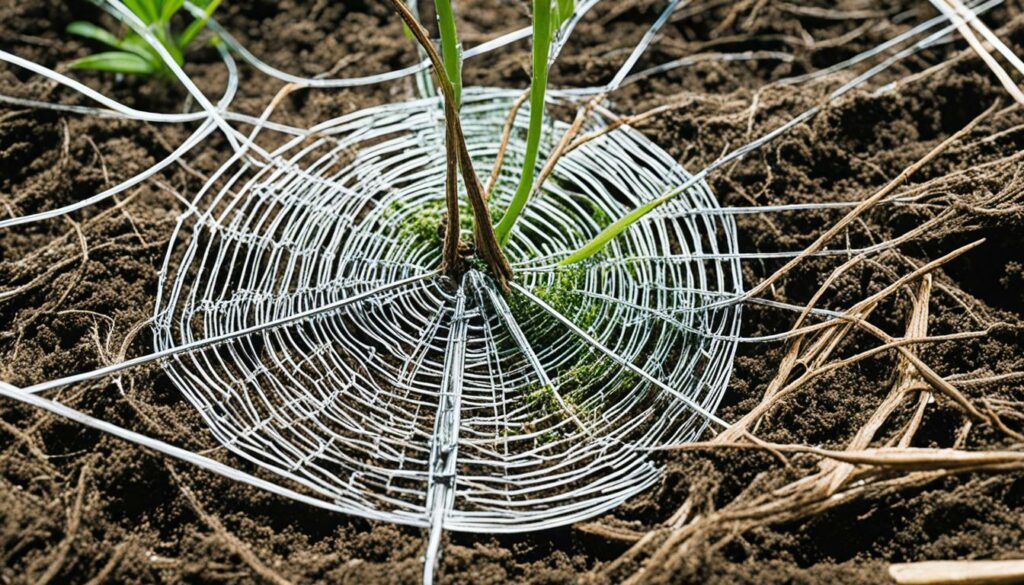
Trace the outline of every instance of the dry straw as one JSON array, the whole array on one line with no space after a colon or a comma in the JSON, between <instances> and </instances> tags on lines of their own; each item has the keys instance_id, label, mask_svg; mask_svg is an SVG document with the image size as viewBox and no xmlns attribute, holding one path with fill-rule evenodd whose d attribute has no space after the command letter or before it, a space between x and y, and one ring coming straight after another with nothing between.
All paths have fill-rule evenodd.
<instances>
[{"instance_id":1,"label":"dry straw","mask_svg":"<svg viewBox=\"0 0 1024 585\"><path fill-rule=\"evenodd\" d=\"M934 2L944 12L861 54L823 70L776 82L777 86L814 86L869 62L813 107L692 174L629 125L678 106L618 118L604 100L623 85L706 60L788 60L787 53L715 54L632 72L661 27L688 4L670 1L612 79L599 87L549 90L547 101L577 108L573 123L551 122L539 148L538 178L503 250L486 246L493 236L474 234L485 264L453 272L462 217L474 217L477 231L490 208L506 208L517 196L517 169L528 155L530 103L517 91L464 87L458 123L423 73L442 64L429 46L424 63L368 77L309 79L265 65L212 19L229 81L216 101L201 92L130 10L116 0L101 5L151 44L200 109L177 115L132 109L54 70L0 50L0 60L29 70L98 102L94 108L3 97L5 102L90 115L199 126L168 157L131 179L77 203L0 221L0 230L62 216L112 198L186 159L191 150L219 131L232 147L228 157L184 207L168 243L152 320L152 351L94 370L20 388L0 382L0 394L259 488L330 510L429 529L425 578L431 581L444 530L490 533L535 530L590 520L655 484L662 469L651 452L667 448L754 448L823 458L815 476L705 515L694 495L665 528L635 537L634 549L603 572L638 582L674 568L700 538L813 513L876 488L936 474L1021 465L1018 453L923 452L900 445L873 449L875 434L907 394L946 396L975 420L1009 431L994 410L972 402L915 356L915 347L932 341L925 329L932 271L967 248L916 269L847 311L818 309L815 302L843 272L921 232L860 249L829 245L868 208L891 203L910 176L976 127L980 117L863 202L720 208L705 178L785 134L911 55L963 34L1017 100L1019 91L987 50L991 46L1018 68L1019 62L975 16L1001 3ZM44 395L53 389L106 377L146 363L160 363L215 436L234 455L275 473L275 481L87 415ZM780 401L821 374L891 350L901 357L893 391L845 451L766 443L756 438L757 423ZM269 120L276 105L290 91L375 84L417 74L424 98L371 108L300 129ZM762 403L732 425L714 414L727 386L737 343L787 340L790 350ZM807 249L742 253L737 242L735 215L838 209L848 213ZM812 255L848 258L806 307L788 305L761 296L788 271ZM236 59L287 84L258 118L232 111L240 80ZM905 337L892 338L866 321L880 302L906 286L917 287ZM740 308L752 302L799 315L792 330L754 339L740 335ZM850 331L867 332L882 345L862 355L835 361L829 357ZM743 261L788 258L783 269L748 289L741 282ZM597 3L581 1L554 39L549 58L552 63L580 19ZM447 150L458 160L472 205L452 207L455 169L437 154ZM466 60L528 37L524 29L464 51ZM285 137L273 150L260 145L264 132ZM587 529L621 539L613 528L590 523ZM432 235L445 217L445 250Z\"/></svg>"}]
</instances>

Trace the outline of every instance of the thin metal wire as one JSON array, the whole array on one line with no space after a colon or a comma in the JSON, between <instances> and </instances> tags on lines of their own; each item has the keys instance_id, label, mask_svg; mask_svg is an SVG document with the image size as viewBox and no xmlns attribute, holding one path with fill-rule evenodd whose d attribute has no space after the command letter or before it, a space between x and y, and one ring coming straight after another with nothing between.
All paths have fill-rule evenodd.
<instances>
[{"instance_id":1,"label":"thin metal wire","mask_svg":"<svg viewBox=\"0 0 1024 585\"><path fill-rule=\"evenodd\" d=\"M681 213L681 219L643 227L618 244L623 255L653 258L625 265L596 265L586 270L549 268L522 274L523 300L509 305L483 274L472 270L457 287L438 274L420 285L382 290L364 302L315 318L180 354L167 364L167 372L223 444L236 453L303 484L355 515L368 509L393 522L440 520L447 530L506 532L558 526L600 513L648 487L658 474L647 449L697 438L709 422L725 388L739 330L739 305L693 310L705 299L694 291L742 293L735 226L728 214L697 219ZM407 226L418 221L439 222L444 193L443 120L438 99L425 99L395 107L370 108L322 129L319 137L277 155L288 164L251 170L241 162L219 189L213 178L187 211L168 249L186 248L179 261L166 263L154 321L156 350L167 351L337 302L370 289L435 271L439 257L438 240L413 238ZM678 164L635 131L622 128L567 155L525 215L508 249L513 260L572 250L602 229L595 216L610 217L688 176ZM506 115L517 92L468 88L462 113L465 136L481 170L493 164ZM528 111L516 118L506 168L521 164ZM510 202L515 183L511 169L503 174L490 201L500 208ZM714 208L717 203L703 183L677 209ZM675 247L698 254L692 262L657 262ZM538 306L568 313L553 321L524 305L545 296ZM592 295L615 297L637 305L603 303ZM672 319L652 319L644 310L674 315ZM599 129L605 122L595 115L586 130ZM705 249L722 257L710 261L699 257Z\"/></svg>"},{"instance_id":2,"label":"thin metal wire","mask_svg":"<svg viewBox=\"0 0 1024 585\"><path fill-rule=\"evenodd\" d=\"M523 213L507 250L519 276L511 296L502 295L487 276L473 268L457 283L438 273L437 227L444 205L443 112L437 97L371 108L302 129L276 123L229 110L240 79L231 53L221 50L229 75L223 98L211 104L125 5L111 0L101 5L151 43L202 109L195 113L165 114L132 109L58 72L1 50L0 59L67 86L104 106L96 108L0 97L10 103L155 122L201 124L171 155L135 177L73 205L0 221L0 228L52 218L98 203L156 175L219 129L227 137L232 153L181 213L167 247L152 318L154 352L103 368L20 388L0 382L1 394L285 497L357 516L429 528L424 578L432 579L443 530L498 533L550 528L600 515L654 484L661 470L649 456L651 448L695 440L711 425L727 425L715 413L729 377L740 334L741 301L795 311L803 308L743 296L742 261L792 256L797 251L740 252L734 217L741 214L841 208L849 204L803 204L762 208L720 208L704 179L714 168L760 147L818 113L815 107L693 176L635 130L623 125L565 155ZM214 437L231 452L303 487L301 492L86 415L41 395L45 391L159 361L172 381L199 413ZM821 79L909 43L830 94L835 100L906 57L951 38L946 14L828 69L782 82L789 85ZM481 173L491 170L506 114L518 92L467 87L462 112L467 142ZM610 243L602 258L583 267L561 268L555 263L588 241L617 217L681 184L681 195ZM554 90L552 99L573 99L606 92L690 62L681 60L629 75L680 2L671 0L609 83L599 88ZM300 78L264 64L212 20L210 26L243 61L272 77L310 87L350 87L387 81L426 71L426 63L379 75L346 79ZM525 151L527 105L518 113L491 204L499 210L510 202ZM561 30L551 56L554 61L576 25L597 0L587 0ZM529 36L524 28L464 52L467 59ZM605 129L612 114L599 106L584 123L584 133ZM255 143L263 130L292 137L272 152ZM547 156L568 125L554 121L542 146ZM1001 1L993 0L971 9L980 14ZM786 58L781 55L742 55L730 58ZM239 122L253 126L247 135L232 127ZM822 253L850 255L858 250L840 249ZM860 252L885 250L885 241Z\"/></svg>"}]
</instances>

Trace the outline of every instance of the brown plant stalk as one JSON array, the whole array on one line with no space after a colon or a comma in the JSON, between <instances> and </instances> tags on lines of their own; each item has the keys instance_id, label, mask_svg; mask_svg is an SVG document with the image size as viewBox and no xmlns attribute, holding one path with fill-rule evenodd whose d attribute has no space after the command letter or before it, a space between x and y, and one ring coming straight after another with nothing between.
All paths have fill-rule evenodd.
<instances>
[{"instance_id":1,"label":"brown plant stalk","mask_svg":"<svg viewBox=\"0 0 1024 585\"><path fill-rule=\"evenodd\" d=\"M395 12L400 16L428 56L444 98L446 133L446 157L447 161L446 200L448 214L443 249L442 268L450 274L456 274L462 270L462 261L458 253L459 221L457 183L455 179L455 168L460 169L474 217L476 252L485 263L503 290L508 291L508 283L513 277L512 270L497 240L483 188L475 172L461 126L453 85L446 75L441 55L430 40L427 32L401 0L389 0Z\"/></svg>"}]
</instances>

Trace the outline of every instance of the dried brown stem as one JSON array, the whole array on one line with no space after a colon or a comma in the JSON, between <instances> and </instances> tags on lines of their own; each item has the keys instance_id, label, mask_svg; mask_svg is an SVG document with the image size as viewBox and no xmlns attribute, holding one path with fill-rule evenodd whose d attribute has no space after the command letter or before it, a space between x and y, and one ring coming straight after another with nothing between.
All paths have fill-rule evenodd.
<instances>
[{"instance_id":1,"label":"dried brown stem","mask_svg":"<svg viewBox=\"0 0 1024 585\"><path fill-rule=\"evenodd\" d=\"M972 131L986 118L999 108L998 99L995 103L954 134L941 142L923 157L905 169L895 178L882 188L863 201L824 233L803 251L770 276L748 291L744 297L751 298L759 295L807 257L822 249L829 241L862 214L894 191L919 170L937 157L953 144Z\"/></svg>"},{"instance_id":2,"label":"dried brown stem","mask_svg":"<svg viewBox=\"0 0 1024 585\"><path fill-rule=\"evenodd\" d=\"M510 140L512 130L514 126L515 119L522 105L531 94L528 88L514 101L507 116L498 150L492 171L484 190L485 197L489 199L500 175L505 153Z\"/></svg>"},{"instance_id":3,"label":"dried brown stem","mask_svg":"<svg viewBox=\"0 0 1024 585\"><path fill-rule=\"evenodd\" d=\"M978 471L999 472L1024 468L1024 453L1013 451L973 453L958 449L936 450L906 448L923 414L920 402L915 408L915 417L899 438L900 447L870 448L871 441L909 394L930 387L954 399L970 416L988 421L1010 434L990 407L984 413L906 349L912 345L942 338L977 336L976 332L928 337L926 329L931 280L928 273L978 244L970 244L919 267L873 295L857 303L820 332L805 349L801 349L806 331L797 337L761 403L728 430L705 444L686 446L682 449L715 448L754 448L775 454L804 453L824 457L816 473L760 495L751 488L720 511L697 512L693 494L664 527L647 533L602 573L608 579L654 548L652 557L625 582L640 583L677 572L696 546L708 546L708 551L749 529L766 524L790 521L816 514L879 489L919 485L950 474ZM745 430L780 400L822 373L894 348L902 353L895 380L887 397L843 452L799 445L780 445L758 440ZM913 297L914 302L904 338L892 338L865 320L881 301L916 280L921 280ZM883 345L842 360L825 363L838 344L856 326L881 340ZM854 258L835 271L805 308L804 315L837 276L860 260ZM795 364L802 363L808 369L793 381L787 383ZM794 329L801 328L803 319L799 319ZM893 479L892 473L908 474Z\"/></svg>"},{"instance_id":4,"label":"dried brown stem","mask_svg":"<svg viewBox=\"0 0 1024 585\"><path fill-rule=\"evenodd\" d=\"M263 563L253 552L250 547L225 528L218 518L208 513L191 490L177 473L172 464L165 462L165 466L178 485L181 492L195 514L210 528L225 547L247 565L259 576L262 581L276 585L291 585L291 582Z\"/></svg>"},{"instance_id":5,"label":"dried brown stem","mask_svg":"<svg viewBox=\"0 0 1024 585\"><path fill-rule=\"evenodd\" d=\"M960 585L1006 583L1017 583L1024 579L1024 560L941 560L894 564L890 566L889 574L898 585Z\"/></svg>"},{"instance_id":6,"label":"dried brown stem","mask_svg":"<svg viewBox=\"0 0 1024 585\"><path fill-rule=\"evenodd\" d=\"M77 489L73 506L69 514L65 536L57 547L57 554L45 572L35 580L36 585L45 585L60 573L75 538L80 524L83 507L85 488L90 470L90 463L87 462L80 470Z\"/></svg>"},{"instance_id":7,"label":"dried brown stem","mask_svg":"<svg viewBox=\"0 0 1024 585\"><path fill-rule=\"evenodd\" d=\"M1004 466L1008 464L1024 464L1024 452L1014 451L967 451L955 449L907 448L868 448L856 450L834 450L796 444L782 444L766 442L762 444L742 442L723 443L717 442L699 442L677 446L675 450L690 451L716 449L734 449L775 450L783 453L808 454L850 465L861 465L906 471L931 471L983 466Z\"/></svg>"},{"instance_id":8,"label":"dried brown stem","mask_svg":"<svg viewBox=\"0 0 1024 585\"><path fill-rule=\"evenodd\" d=\"M95 576L86 583L86 585L101 585L108 582L109 577L120 563L126 553L133 544L132 539L128 539L118 544L114 549L109 559Z\"/></svg>"},{"instance_id":9,"label":"dried brown stem","mask_svg":"<svg viewBox=\"0 0 1024 585\"><path fill-rule=\"evenodd\" d=\"M453 87L446 74L441 56L431 41L427 32L401 0L389 0L394 11L400 16L428 56L444 97L446 129L446 153L448 168L446 195L448 214L442 266L450 272L461 269L458 253L459 224L458 215L457 182L452 179L452 166L457 163L462 175L474 217L477 253L487 265L503 290L508 291L508 283L513 277L512 270L496 238L489 210L482 186L475 172L461 126Z\"/></svg>"}]
</instances>

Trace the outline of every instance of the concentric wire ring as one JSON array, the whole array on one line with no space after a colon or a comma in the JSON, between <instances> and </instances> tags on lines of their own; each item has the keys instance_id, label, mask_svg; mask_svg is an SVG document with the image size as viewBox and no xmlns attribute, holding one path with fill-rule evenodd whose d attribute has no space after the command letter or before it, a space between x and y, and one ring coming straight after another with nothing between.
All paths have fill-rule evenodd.
<instances>
[{"instance_id":1,"label":"concentric wire ring","mask_svg":"<svg viewBox=\"0 0 1024 585\"><path fill-rule=\"evenodd\" d=\"M660 472L648 449L697 439L718 405L730 372L739 329L740 266L732 216L698 213L718 205L703 181L624 234L589 264L561 267L556 264L616 218L691 177L664 152L629 127L622 126L564 155L519 221L508 249L517 277L514 293L503 295L484 273L472 268L459 282L437 273L445 175L443 112L436 98L371 108L330 122L313 137L296 141L269 166L235 156L200 192L171 240L156 309L155 344L157 351L250 328L330 305L337 309L167 360L165 370L201 415L218 441L237 454L298 483L341 509L360 516L424 526L441 504L444 529L480 532L511 532L563 525L602 513L653 484ZM515 92L470 88L464 95L463 127L480 174L489 174ZM510 200L522 162L527 111L519 114L491 202L500 211ZM568 127L557 121L547 132L546 152ZM600 130L606 122L594 114L584 131ZM445 486L446 502L439 504L435 486Z\"/></svg>"}]
</instances>

